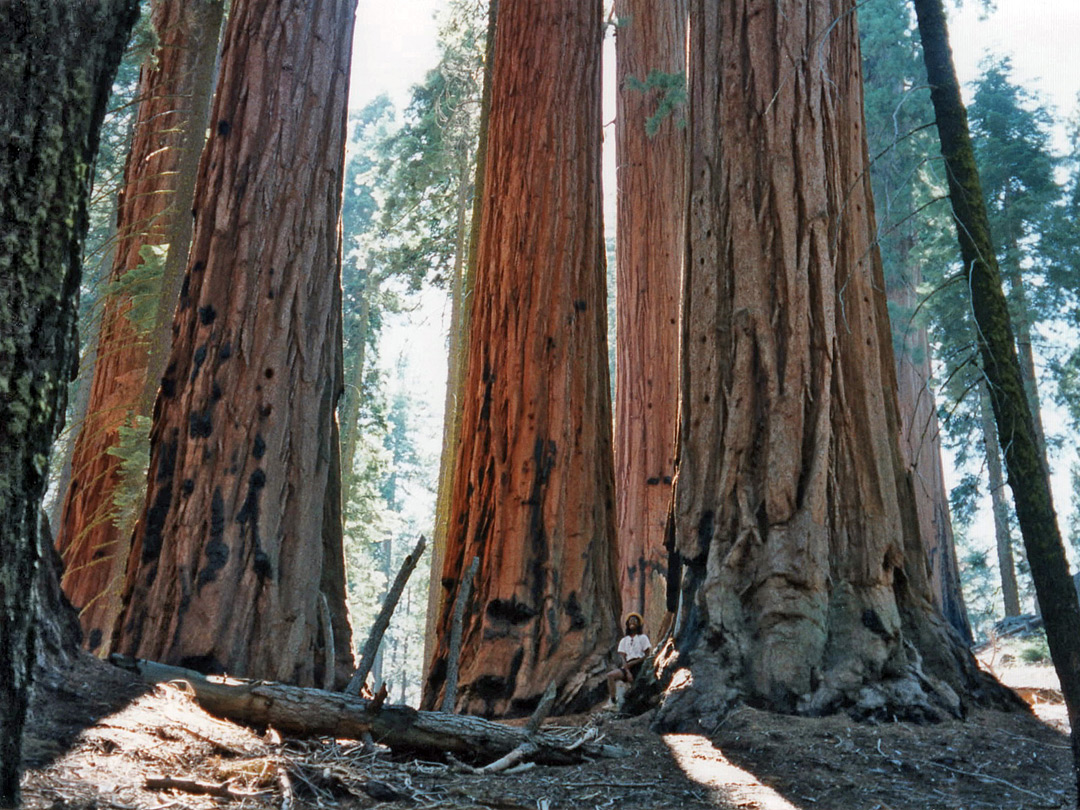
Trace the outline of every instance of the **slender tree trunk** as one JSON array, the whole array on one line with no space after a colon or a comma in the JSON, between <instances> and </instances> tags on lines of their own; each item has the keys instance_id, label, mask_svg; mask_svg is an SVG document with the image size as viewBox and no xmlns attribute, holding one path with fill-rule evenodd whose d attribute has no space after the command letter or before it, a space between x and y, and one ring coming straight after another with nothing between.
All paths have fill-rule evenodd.
<instances>
[{"instance_id":1,"label":"slender tree trunk","mask_svg":"<svg viewBox=\"0 0 1080 810\"><path fill-rule=\"evenodd\" d=\"M343 475L348 484L347 491L350 495L356 480L354 472L356 453L361 432L360 425L361 406L364 400L364 378L366 366L366 351L370 321L370 312L371 302L378 291L379 279L365 267L360 270L363 280L362 298L356 325L350 335L350 345L355 346L354 357L354 364L349 387L345 395L345 406L342 410L343 456Z\"/></svg>"},{"instance_id":2,"label":"slender tree trunk","mask_svg":"<svg viewBox=\"0 0 1080 810\"><path fill-rule=\"evenodd\" d=\"M674 561L682 596L669 672L688 666L691 678L675 681L657 719L662 727L710 727L740 698L784 711L823 713L843 708L862 716L934 717L961 712L959 697L982 682L973 660L933 606L925 544L919 536L911 486L900 451L895 369L872 206L862 114L860 63L853 0L775 4L692 0L690 23L690 194L683 313L680 439L674 509Z\"/></svg>"},{"instance_id":3,"label":"slender tree trunk","mask_svg":"<svg viewBox=\"0 0 1080 810\"><path fill-rule=\"evenodd\" d=\"M124 652L212 672L226 671L308 685L324 683L327 643L334 637L336 680L344 684L353 665L345 610L340 509L340 461L335 409L341 390L340 212L346 121L347 79L355 0L235 0L230 9L208 144L200 167L190 262L176 314L173 348L156 403L147 504L134 534L117 645ZM319 603L327 599L335 633L319 625Z\"/></svg>"},{"instance_id":4,"label":"slender tree trunk","mask_svg":"<svg viewBox=\"0 0 1080 810\"><path fill-rule=\"evenodd\" d=\"M104 303L86 419L82 423L72 456L72 477L66 491L56 542L65 564L63 588L79 612L88 649L104 655L110 651L130 542L131 524L118 519L114 499L123 481L120 457L110 452L120 445L120 429L139 417L148 421L162 365L156 358L168 352L174 311L190 239L193 190L209 110L213 72L224 6L223 0L158 0L153 7L153 24L160 37L160 46L142 68L138 89L139 109L117 214L117 244L109 279L115 282L142 263L140 252L146 245L168 245L169 252L155 324L148 333L145 326L129 321L132 299L125 293L110 296Z\"/></svg>"},{"instance_id":5,"label":"slender tree trunk","mask_svg":"<svg viewBox=\"0 0 1080 810\"><path fill-rule=\"evenodd\" d=\"M444 590L436 575L442 569L449 526L454 462L460 434L461 397L463 380L465 335L463 330L465 306L463 299L467 287L471 289L471 270L467 261L468 246L469 160L466 152L461 155L457 208L457 237L451 293L451 311L449 332L447 384L444 399L444 423L437 494L431 565L432 575L429 580L424 659L426 667L434 648L434 634L439 605L438 600Z\"/></svg>"},{"instance_id":6,"label":"slender tree trunk","mask_svg":"<svg viewBox=\"0 0 1080 810\"><path fill-rule=\"evenodd\" d=\"M1007 275L1011 287L1014 305L1018 358L1025 390L1031 411L1037 440L1044 457L1046 453L1045 431L1041 414L1041 402L1038 387L1032 340L1032 317L1018 260L1020 248L1014 239L1012 255L1018 259L1008 269Z\"/></svg>"},{"instance_id":7,"label":"slender tree trunk","mask_svg":"<svg viewBox=\"0 0 1080 810\"><path fill-rule=\"evenodd\" d=\"M926 543L935 604L965 642L972 643L972 633L960 586L959 570L943 469L940 434L934 395L931 389L930 349L925 324L893 324L900 329L903 349L896 354L896 365L901 432L900 447L912 481L920 535ZM901 311L914 312L918 305L917 290L922 281L921 271L917 264L907 260L908 239L901 244L903 252L902 265L908 269L907 277L900 283L889 285L888 297Z\"/></svg>"},{"instance_id":8,"label":"slender tree trunk","mask_svg":"<svg viewBox=\"0 0 1080 810\"><path fill-rule=\"evenodd\" d=\"M64 0L0 4L0 178L0 223L0 491L0 808L18 806L21 743L35 651L32 623L38 606L33 585L39 558L40 510L46 484L51 444L63 419L67 382L72 378L77 355L76 312L82 242L87 226L87 199L99 135L111 84L139 7L135 0L101 0L95 3L71 3Z\"/></svg>"},{"instance_id":9,"label":"slender tree trunk","mask_svg":"<svg viewBox=\"0 0 1080 810\"><path fill-rule=\"evenodd\" d=\"M453 475L460 451L461 420L464 405L465 349L468 344L484 188L492 87L492 72L497 24L498 0L489 0L483 77L472 202L466 258L461 274L455 277L455 286L460 282L460 290L455 288L455 311L451 317L447 404L454 411L444 414L444 441L440 463L435 530L433 534L424 649L424 673L434 666L439 616L444 608L447 589L460 586L442 582L449 531L449 519L453 494Z\"/></svg>"},{"instance_id":10,"label":"slender tree trunk","mask_svg":"<svg viewBox=\"0 0 1080 810\"><path fill-rule=\"evenodd\" d=\"M1011 535L1009 523L1010 511L1005 495L1005 477L1002 469L1001 454L991 401L984 385L980 385L980 412L995 534L997 558L1000 575L1004 612L1005 617L1019 616L1021 612L1018 583L1015 569Z\"/></svg>"},{"instance_id":11,"label":"slender tree trunk","mask_svg":"<svg viewBox=\"0 0 1080 810\"><path fill-rule=\"evenodd\" d=\"M423 699L427 706L439 705L446 670L452 608L463 570L476 554L481 566L465 621L457 710L492 715L528 715L552 681L559 686L561 708L593 699L586 673L603 670L603 659L615 639L618 603L614 538L610 400L607 371L604 262L600 197L600 93L601 3L576 0L524 0L500 8L493 66L488 144L459 453L455 469L452 517L441 582L448 588L437 623L439 643Z\"/></svg>"},{"instance_id":12,"label":"slender tree trunk","mask_svg":"<svg viewBox=\"0 0 1080 810\"><path fill-rule=\"evenodd\" d=\"M1003 290L964 108L952 60L942 0L914 0L949 187L950 196L978 334L978 341L1015 507L1039 603L1042 607L1049 648L1060 680L1072 728L1072 745L1077 777L1080 782L1080 642L1080 604L1069 570L1052 500L1045 457L1041 451L1018 360L1007 303Z\"/></svg>"},{"instance_id":13,"label":"slender tree trunk","mask_svg":"<svg viewBox=\"0 0 1080 810\"><path fill-rule=\"evenodd\" d=\"M615 424L616 490L620 588L624 610L640 612L650 633L658 633L666 613L666 556L664 540L674 467L677 398L678 319L685 202L685 126L681 113L670 113L651 136L646 127L664 95L662 91L640 89L650 73L685 76L686 0L658 3L647 0L618 0L614 11L620 22L616 35L617 85L616 150L618 191Z\"/></svg>"}]
</instances>

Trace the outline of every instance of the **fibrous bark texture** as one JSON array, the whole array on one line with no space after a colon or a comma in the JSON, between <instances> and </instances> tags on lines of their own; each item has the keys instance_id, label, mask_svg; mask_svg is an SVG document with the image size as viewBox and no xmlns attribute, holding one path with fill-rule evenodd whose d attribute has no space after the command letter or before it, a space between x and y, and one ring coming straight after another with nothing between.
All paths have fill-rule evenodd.
<instances>
[{"instance_id":1,"label":"fibrous bark texture","mask_svg":"<svg viewBox=\"0 0 1080 810\"><path fill-rule=\"evenodd\" d=\"M896 353L896 367L901 433L900 447L912 482L919 533L926 544L934 603L965 642L972 643L972 634L960 586L959 572L942 461L940 433L934 395L931 389L930 349L925 325L910 323L906 327L899 324L903 350ZM892 286L888 291L889 300L897 304L899 311L914 312L917 307L917 289L922 280L918 266L909 268L910 276L902 283Z\"/></svg>"},{"instance_id":2,"label":"fibrous bark texture","mask_svg":"<svg viewBox=\"0 0 1080 810\"><path fill-rule=\"evenodd\" d=\"M933 717L960 711L959 693L978 686L975 664L933 606L925 547L919 535L910 485L900 451L895 371L880 262L873 245L874 225L863 133L859 48L852 0L766 4L693 0L690 21L690 198L683 314L680 438L674 511L675 557L682 595L671 668L676 671L659 718L660 725L709 724L740 698L781 710L818 713L847 708L860 715Z\"/></svg>"},{"instance_id":3,"label":"fibrous bark texture","mask_svg":"<svg viewBox=\"0 0 1080 810\"><path fill-rule=\"evenodd\" d=\"M341 390L340 207L345 135L347 79L355 0L239 0L230 7L208 142L200 167L190 261L175 317L173 347L155 407L146 508L135 531L116 646L123 651L209 672L222 671L307 685L333 680L343 686L353 668L344 597L338 438L334 409ZM326 674L327 646L335 647L334 679ZM331 624L319 621L321 599L326 598Z\"/></svg>"},{"instance_id":4,"label":"fibrous bark texture","mask_svg":"<svg viewBox=\"0 0 1080 810\"><path fill-rule=\"evenodd\" d=\"M45 487L51 445L64 413L66 384L73 375L76 354L75 323L82 240L87 226L87 198L92 165L111 84L139 5L133 0L100 0L92 4L50 0L0 4L0 277L0 808L18 805L20 746L35 651L31 628L37 601L34 579L39 558L40 506Z\"/></svg>"},{"instance_id":5,"label":"fibrous bark texture","mask_svg":"<svg viewBox=\"0 0 1080 810\"><path fill-rule=\"evenodd\" d=\"M116 246L109 280L115 283L140 265L142 247L166 245L173 256L173 283L164 283L159 318L163 330L156 353L168 355L172 319L190 241L193 188L209 110L214 65L223 12L223 1L158 0L153 6L153 26L159 34L159 47L141 69L138 92L139 108L118 208ZM120 446L120 427L132 426L133 416L149 417L154 395L144 396L155 329L128 320L133 301L127 293L117 293L104 301L89 403L73 449L71 479L65 495L56 542L64 562L63 588L79 612L87 648L103 654L109 652L130 544L131 523L118 519L113 497L122 481L122 459L110 450ZM153 375L151 389L156 392L157 378Z\"/></svg>"},{"instance_id":6,"label":"fibrous bark texture","mask_svg":"<svg viewBox=\"0 0 1080 810\"><path fill-rule=\"evenodd\" d=\"M1073 585L1050 490L1045 456L1042 452L1024 384L970 136L967 119L953 65L942 0L914 0L952 207L978 335L979 348L1014 502L1039 603L1043 611L1049 649L1060 681L1070 720L1074 768L1080 782L1080 737L1076 730L1080 720L1080 603Z\"/></svg>"},{"instance_id":7,"label":"fibrous bark texture","mask_svg":"<svg viewBox=\"0 0 1080 810\"><path fill-rule=\"evenodd\" d=\"M661 104L680 76L685 81L686 0L658 3L647 0L619 0L615 8L619 24L616 33L617 84L616 148L618 197L616 342L615 449L620 588L624 610L642 613L648 633L658 633L666 612L666 553L664 543L674 469L676 415L678 400L678 321L685 200L685 121L680 110L663 113Z\"/></svg>"},{"instance_id":8,"label":"fibrous bark texture","mask_svg":"<svg viewBox=\"0 0 1080 810\"><path fill-rule=\"evenodd\" d=\"M460 664L459 710L490 715L529 714L550 682L560 685L559 710L580 695L586 672L598 666L615 639L618 605L614 547L610 401L607 380L604 273L600 213L600 2L572 0L527 0L499 7L480 231L459 449L442 583L447 589L437 624L439 643L423 697L426 706L440 705L452 610L464 570L476 555L481 563L466 618Z\"/></svg>"}]
</instances>

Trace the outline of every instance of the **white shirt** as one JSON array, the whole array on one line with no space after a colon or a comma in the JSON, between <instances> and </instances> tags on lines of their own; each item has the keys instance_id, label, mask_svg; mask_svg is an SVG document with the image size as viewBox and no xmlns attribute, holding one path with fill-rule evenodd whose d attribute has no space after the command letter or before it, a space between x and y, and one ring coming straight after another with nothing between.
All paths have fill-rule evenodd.
<instances>
[{"instance_id":1,"label":"white shirt","mask_svg":"<svg viewBox=\"0 0 1080 810\"><path fill-rule=\"evenodd\" d=\"M618 652L624 655L628 661L645 657L651 647L648 637L643 633L638 633L637 635L631 636L628 635L623 637L618 644Z\"/></svg>"}]
</instances>

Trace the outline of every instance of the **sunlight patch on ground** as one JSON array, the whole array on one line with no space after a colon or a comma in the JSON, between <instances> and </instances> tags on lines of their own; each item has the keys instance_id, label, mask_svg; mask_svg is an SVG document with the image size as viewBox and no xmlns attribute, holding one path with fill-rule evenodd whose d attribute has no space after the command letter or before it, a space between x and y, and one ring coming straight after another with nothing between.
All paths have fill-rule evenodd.
<instances>
[{"instance_id":1,"label":"sunlight patch on ground","mask_svg":"<svg viewBox=\"0 0 1080 810\"><path fill-rule=\"evenodd\" d=\"M707 788L718 792L731 806L751 810L803 810L798 806L793 804L771 788L761 783L754 775L732 763L704 736L692 734L665 734L663 739L678 765L690 779Z\"/></svg>"}]
</instances>

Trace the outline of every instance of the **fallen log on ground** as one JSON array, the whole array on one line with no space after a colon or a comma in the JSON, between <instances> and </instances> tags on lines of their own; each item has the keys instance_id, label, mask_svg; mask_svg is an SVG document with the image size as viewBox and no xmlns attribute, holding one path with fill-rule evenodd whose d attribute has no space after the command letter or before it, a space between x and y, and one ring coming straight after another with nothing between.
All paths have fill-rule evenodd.
<instances>
[{"instance_id":1,"label":"fallen log on ground","mask_svg":"<svg viewBox=\"0 0 1080 810\"><path fill-rule=\"evenodd\" d=\"M274 729L290 736L330 736L360 740L367 731L377 742L397 750L407 750L426 755L450 754L466 760L488 762L499 759L527 743L534 747L527 759L541 764L564 765L602 757L618 757L630 755L627 750L587 738L587 729L538 731L530 737L527 730L472 716L418 710L402 705L374 705L374 701L342 693L275 683L222 677L211 678L194 671L144 660L113 655L112 663L140 674L148 682L186 681L199 705L212 715L255 726Z\"/></svg>"}]
</instances>

